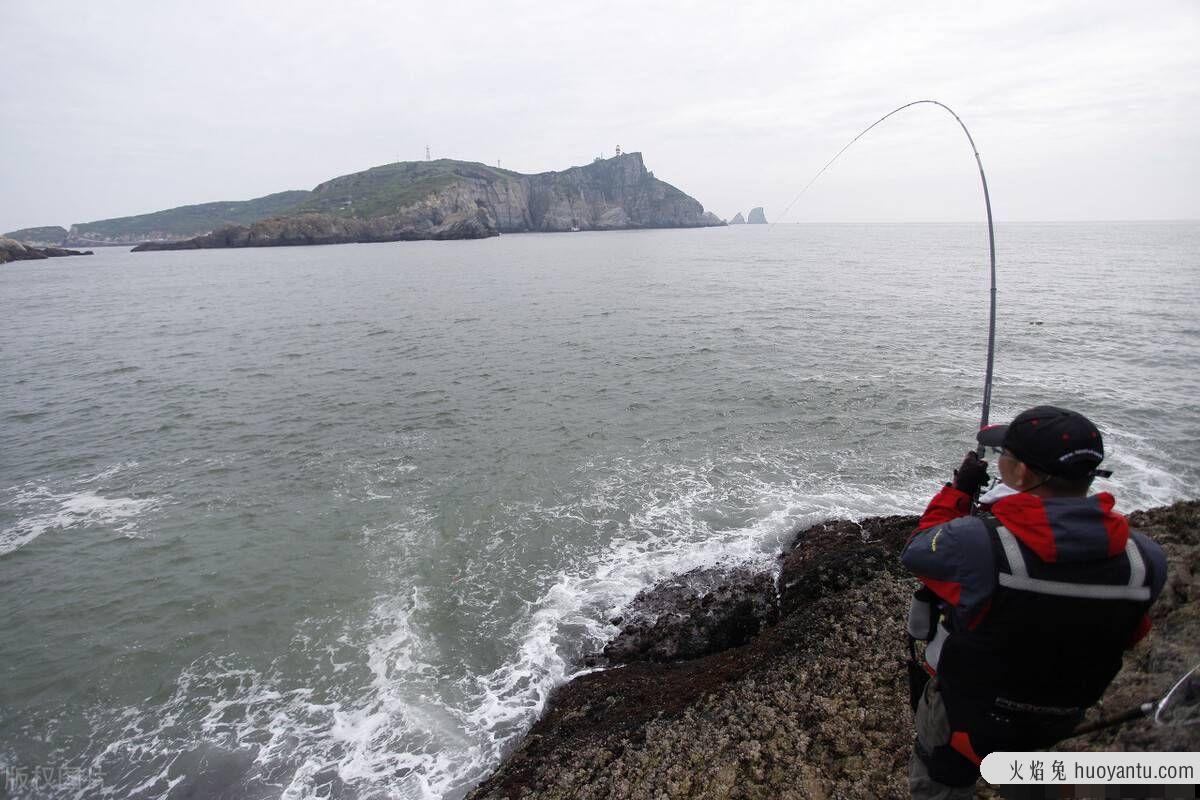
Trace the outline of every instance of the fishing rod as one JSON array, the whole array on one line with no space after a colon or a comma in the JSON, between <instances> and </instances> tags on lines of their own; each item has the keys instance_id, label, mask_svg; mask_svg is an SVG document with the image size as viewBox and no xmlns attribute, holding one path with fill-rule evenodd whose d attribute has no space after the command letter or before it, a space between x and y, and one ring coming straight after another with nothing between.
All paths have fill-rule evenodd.
<instances>
[{"instance_id":1,"label":"fishing rod","mask_svg":"<svg viewBox=\"0 0 1200 800\"><path fill-rule=\"evenodd\" d=\"M887 119L913 106L927 104L942 108L955 119L970 143L979 172L984 198L988 227L990 274L990 295L987 357L980 425L980 430L988 425L993 377L996 309L996 269L994 227L990 196L985 172L977 146L967 126L954 110L937 100L925 99L905 104L889 112L864 129L839 150L806 184L780 215L781 220L818 179L854 144ZM1071 738L1150 717L1156 726L1180 727L1200 724L1200 663L1184 674L1163 696L1139 704L1116 715L1078 726L1071 734ZM929 676L918 664L910 610L909 651L909 678L912 707L916 711L920 692ZM981 458L984 453L984 445L979 445L975 453Z\"/></svg>"},{"instance_id":2,"label":"fishing rod","mask_svg":"<svg viewBox=\"0 0 1200 800\"><path fill-rule=\"evenodd\" d=\"M1150 716L1156 726L1182 727L1200 723L1200 663L1180 678L1163 696L1140 704L1112 717L1104 718L1077 727L1071 734L1070 738L1114 727Z\"/></svg>"},{"instance_id":3,"label":"fishing rod","mask_svg":"<svg viewBox=\"0 0 1200 800\"><path fill-rule=\"evenodd\" d=\"M863 130L838 151L808 182L785 209L780 219L784 218L794 205L833 163L848 149L871 130L892 116L913 106L927 104L938 106L954 117L969 141L977 164L982 186L987 216L990 262L990 308L987 355L980 428L988 426L993 378L996 310L996 265L993 217L987 181L979 152L972 136L962 119L948 106L936 100L926 99L908 103L889 112ZM979 444L975 452L981 459L984 454L984 446Z\"/></svg>"},{"instance_id":4,"label":"fishing rod","mask_svg":"<svg viewBox=\"0 0 1200 800\"><path fill-rule=\"evenodd\" d=\"M852 146L873 129L891 117L911 107L925 104L937 106L950 114L960 126L971 146L979 172L984 197L988 228L990 268L990 301L987 354L980 424L980 430L988 426L993 379L996 308L996 262L993 218L987 179L979 152L971 133L963 121L953 109L938 100L926 99L907 103L889 112L864 129L842 147L808 182L785 208L780 216L781 220L817 180ZM909 658L907 668L912 710L916 712L919 700L929 676L918 660L916 650L917 639L914 635L910 610L910 624L907 633ZM976 456L982 459L985 449L982 444L978 444L975 451ZM977 510L977 493L971 499L972 514Z\"/></svg>"}]
</instances>

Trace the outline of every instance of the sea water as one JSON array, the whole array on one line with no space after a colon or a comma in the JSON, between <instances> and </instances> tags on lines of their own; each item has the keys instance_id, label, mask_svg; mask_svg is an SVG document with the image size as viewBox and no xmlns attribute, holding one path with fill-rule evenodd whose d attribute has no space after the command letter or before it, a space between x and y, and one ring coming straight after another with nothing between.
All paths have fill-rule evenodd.
<instances>
[{"instance_id":1,"label":"sea water","mask_svg":"<svg viewBox=\"0 0 1200 800\"><path fill-rule=\"evenodd\" d=\"M826 518L917 512L972 445L982 398L988 307L986 229L975 225L793 225L500 237L488 240L132 254L107 248L90 257L9 264L0 269L0 758L10 793L38 797L460 798L492 768L537 717L548 696L617 630L609 622L642 587L697 566L738 563L767 568L794 529ZM1200 223L1001 225L997 231L999 281L994 421L1034 404L1056 403L1084 411L1103 428L1119 509L1129 511L1200 495Z\"/></svg>"}]
</instances>

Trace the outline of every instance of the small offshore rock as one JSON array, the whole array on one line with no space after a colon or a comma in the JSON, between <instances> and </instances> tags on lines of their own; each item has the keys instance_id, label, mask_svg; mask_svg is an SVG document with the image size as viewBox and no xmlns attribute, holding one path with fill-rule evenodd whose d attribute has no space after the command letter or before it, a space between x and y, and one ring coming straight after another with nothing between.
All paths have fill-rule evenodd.
<instances>
[{"instance_id":1,"label":"small offshore rock","mask_svg":"<svg viewBox=\"0 0 1200 800\"><path fill-rule=\"evenodd\" d=\"M7 237L0 237L0 264L22 260L40 260L55 257L83 255L92 255L91 251L83 252L56 247L39 248L31 246Z\"/></svg>"}]
</instances>

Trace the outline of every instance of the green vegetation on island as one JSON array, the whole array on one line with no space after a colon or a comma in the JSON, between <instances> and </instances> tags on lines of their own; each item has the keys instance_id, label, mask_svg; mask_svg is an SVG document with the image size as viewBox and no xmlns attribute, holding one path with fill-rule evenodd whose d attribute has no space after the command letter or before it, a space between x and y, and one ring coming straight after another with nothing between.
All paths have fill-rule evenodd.
<instances>
[{"instance_id":1,"label":"green vegetation on island","mask_svg":"<svg viewBox=\"0 0 1200 800\"><path fill-rule=\"evenodd\" d=\"M490 182L521 178L520 173L487 166L481 163L442 159L427 161L397 162L334 178L315 187L309 196L293 209L293 213L314 212L361 219L369 219L390 214L440 192L459 180Z\"/></svg>"},{"instance_id":2,"label":"green vegetation on island","mask_svg":"<svg viewBox=\"0 0 1200 800\"><path fill-rule=\"evenodd\" d=\"M640 153L633 152L558 171L524 174L479 163L445 159L392 163L333 178L311 189L281 192L245 201L225 201L182 206L152 213L75 224L68 230L59 227L35 228L14 232L9 237L33 244L81 246L133 244L144 250L435 239L476 238L521 231L572 231L675 227L702 227L725 224L694 199L646 170Z\"/></svg>"},{"instance_id":3,"label":"green vegetation on island","mask_svg":"<svg viewBox=\"0 0 1200 800\"><path fill-rule=\"evenodd\" d=\"M262 219L288 213L311 193L302 189L276 193L245 201L222 201L183 206L147 214L108 219L73 225L68 240L73 244L117 244L138 243L148 240L174 240L196 236L227 225L249 224Z\"/></svg>"},{"instance_id":4,"label":"green vegetation on island","mask_svg":"<svg viewBox=\"0 0 1200 800\"><path fill-rule=\"evenodd\" d=\"M465 239L528 231L549 232L714 226L725 224L689 195L655 177L645 167L640 153L628 153L560 171L527 175L478 163L447 160L394 163L343 176L318 185L302 202L275 216L246 224L230 225L184 240L159 239L138 244L134 251L302 245L430 239Z\"/></svg>"},{"instance_id":5,"label":"green vegetation on island","mask_svg":"<svg viewBox=\"0 0 1200 800\"><path fill-rule=\"evenodd\" d=\"M55 247L63 245L68 239L68 231L60 226L45 226L41 227L27 228L4 233L2 237L14 240L23 244L36 247Z\"/></svg>"}]
</instances>

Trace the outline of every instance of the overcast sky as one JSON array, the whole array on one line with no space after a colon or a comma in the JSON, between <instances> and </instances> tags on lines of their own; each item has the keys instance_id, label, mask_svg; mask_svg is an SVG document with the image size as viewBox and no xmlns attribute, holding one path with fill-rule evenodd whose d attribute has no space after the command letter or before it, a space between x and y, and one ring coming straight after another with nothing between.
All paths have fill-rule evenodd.
<instances>
[{"instance_id":1,"label":"overcast sky","mask_svg":"<svg viewBox=\"0 0 1200 800\"><path fill-rule=\"evenodd\" d=\"M967 3L932 2L494 3L259 0L187 2L167 0L0 0L3 78L0 82L0 229L74 223L212 200L245 199L285 189L309 188L328 178L387 162L423 158L427 143L435 156L483 161L526 172L560 169L621 149L643 151L647 167L724 218L762 204L773 221L820 166L863 127L905 101L934 97L954 107L972 130L988 172L996 216L1002 220L1200 219L1200 5L1197 0ZM983 212L971 149L950 116L925 105L892 118L853 148L796 205L785 221L980 221Z\"/></svg>"}]
</instances>

